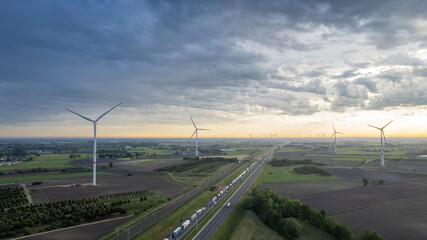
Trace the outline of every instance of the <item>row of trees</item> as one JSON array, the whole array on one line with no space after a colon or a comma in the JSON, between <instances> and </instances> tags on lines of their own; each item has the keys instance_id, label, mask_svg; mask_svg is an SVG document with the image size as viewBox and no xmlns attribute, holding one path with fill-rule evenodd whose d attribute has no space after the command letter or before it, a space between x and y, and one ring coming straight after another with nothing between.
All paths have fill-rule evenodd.
<instances>
[{"instance_id":1,"label":"row of trees","mask_svg":"<svg viewBox=\"0 0 427 240\"><path fill-rule=\"evenodd\" d=\"M309 174L319 174L323 176L330 176L331 174L322 169L312 166L303 166L295 168L294 167L294 171L298 174L302 175Z\"/></svg>"},{"instance_id":2,"label":"row of trees","mask_svg":"<svg viewBox=\"0 0 427 240\"><path fill-rule=\"evenodd\" d=\"M354 240L355 238L347 224L336 221L333 217L328 215L324 210L317 210L307 205L303 204L298 200L280 196L270 189L266 189L261 191L254 189L249 197L245 199L244 205L246 209L250 209L256 213L264 223L273 229L282 234L289 239L297 239L301 232L302 227L297 219L306 221L312 225L320 228L336 237L336 238L344 240ZM378 240L383 239L380 235L376 233L367 232L360 237L365 240L364 235L374 235L379 237L377 238L365 238L367 239Z\"/></svg>"},{"instance_id":3,"label":"row of trees","mask_svg":"<svg viewBox=\"0 0 427 240\"><path fill-rule=\"evenodd\" d=\"M103 202L96 198L90 198L92 199L72 200L44 204L24 206L6 209L0 209L0 238L16 236L24 233L26 228L37 227L48 225L49 230L53 227L64 227L77 224L82 221L89 221L108 216L115 213L125 214L126 212L125 208L115 207L107 207Z\"/></svg>"},{"instance_id":4,"label":"row of trees","mask_svg":"<svg viewBox=\"0 0 427 240\"><path fill-rule=\"evenodd\" d=\"M372 181L371 179L371 185L375 185L377 184L381 185L384 184L384 180L381 179L377 181L378 180L373 179ZM365 178L363 178L362 181L363 185L366 186L369 184L369 180Z\"/></svg>"},{"instance_id":5,"label":"row of trees","mask_svg":"<svg viewBox=\"0 0 427 240\"><path fill-rule=\"evenodd\" d=\"M109 194L100 196L99 198L103 200L113 200L111 199L117 200L121 200L134 199L146 196L154 195L155 194L153 191L145 190L139 190L141 191L136 191L120 193Z\"/></svg>"},{"instance_id":6,"label":"row of trees","mask_svg":"<svg viewBox=\"0 0 427 240\"><path fill-rule=\"evenodd\" d=\"M28 200L27 199L24 191L22 187L12 187L10 188L0 188L0 209L22 206L28 204Z\"/></svg>"},{"instance_id":7,"label":"row of trees","mask_svg":"<svg viewBox=\"0 0 427 240\"><path fill-rule=\"evenodd\" d=\"M56 168L47 168L37 167L39 168L21 169L16 169L12 171L8 171L7 174L25 174L32 173L51 172L58 172L65 173L80 172L91 171L91 169L87 167L80 167L64 168L60 169ZM0 175L4 175L7 173L3 172L0 172Z\"/></svg>"}]
</instances>

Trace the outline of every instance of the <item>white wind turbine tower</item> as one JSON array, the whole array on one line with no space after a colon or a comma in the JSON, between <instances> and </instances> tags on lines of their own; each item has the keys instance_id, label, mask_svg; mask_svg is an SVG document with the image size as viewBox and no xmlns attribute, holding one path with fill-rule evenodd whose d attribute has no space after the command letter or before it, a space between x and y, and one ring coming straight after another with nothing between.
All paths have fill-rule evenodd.
<instances>
[{"instance_id":1,"label":"white wind turbine tower","mask_svg":"<svg viewBox=\"0 0 427 240\"><path fill-rule=\"evenodd\" d=\"M94 135L93 154L93 186L97 185L96 184L96 145L97 141L96 134L96 125L97 125L99 120L108 113L121 104L123 103L121 102L106 112L101 115L95 120L90 119L84 116L66 108L66 110L79 116L93 123L94 129Z\"/></svg>"},{"instance_id":2,"label":"white wind turbine tower","mask_svg":"<svg viewBox=\"0 0 427 240\"><path fill-rule=\"evenodd\" d=\"M195 128L195 130L194 132L191 136L189 140L189 142L194 135L195 133L196 135L196 157L200 156L199 155L198 148L198 131L201 130L205 130L210 131L210 129L205 129L197 128L197 127L194 122L191 116L190 114L190 118Z\"/></svg>"},{"instance_id":3,"label":"white wind turbine tower","mask_svg":"<svg viewBox=\"0 0 427 240\"><path fill-rule=\"evenodd\" d=\"M385 168L384 160L383 145L383 138L386 145L386 139L383 129L390 124L393 120L391 120L391 121L381 128L373 126L368 124L368 126L375 128L379 130L380 130L381 146L381 167L384 168Z\"/></svg>"},{"instance_id":4,"label":"white wind turbine tower","mask_svg":"<svg viewBox=\"0 0 427 240\"><path fill-rule=\"evenodd\" d=\"M333 137L334 135L335 139L335 154L337 154L337 145L336 138L336 134L344 134L340 132L337 132L334 127L334 125L331 126L333 126L334 134L330 137Z\"/></svg>"}]
</instances>

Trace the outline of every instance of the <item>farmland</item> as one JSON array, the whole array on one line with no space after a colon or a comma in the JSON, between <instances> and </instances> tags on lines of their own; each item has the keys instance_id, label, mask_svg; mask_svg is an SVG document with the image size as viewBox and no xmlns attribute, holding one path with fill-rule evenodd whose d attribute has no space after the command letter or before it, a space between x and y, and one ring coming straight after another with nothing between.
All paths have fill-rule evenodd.
<instances>
[{"instance_id":1,"label":"farmland","mask_svg":"<svg viewBox=\"0 0 427 240\"><path fill-rule=\"evenodd\" d=\"M332 214L335 218L348 224L357 236L361 234L366 230L377 231L387 239L422 239L427 238L424 229L427 218L422 204L427 200L427 192L425 188L427 184L427 163L417 160L410 159L405 150L394 148L385 153L386 159L386 170L379 168L379 156L377 152L363 151L359 148L345 147L339 149L339 155L323 150L313 150L309 148L298 151L285 151L279 154L280 158L301 159L311 159L315 162L325 163L334 167L322 167L332 175L332 180L325 179L321 181L314 179L307 181L291 181L290 176L272 178L268 181L263 180L258 189L269 188L282 195L295 198L317 209L325 209L327 213ZM274 172L270 175L281 173L275 173L271 166L266 165L265 171ZM369 184L365 187L361 182L364 178L369 180ZM381 185L372 185L380 180L385 182ZM282 169L288 173L292 170ZM396 219L399 219L399 224L396 224ZM367 163L361 164L367 159ZM264 179L269 179L267 175Z\"/></svg>"},{"instance_id":2,"label":"farmland","mask_svg":"<svg viewBox=\"0 0 427 240\"><path fill-rule=\"evenodd\" d=\"M0 209L15 207L23 206L28 204L28 201L22 187L10 187L6 188L0 188Z\"/></svg>"},{"instance_id":3,"label":"farmland","mask_svg":"<svg viewBox=\"0 0 427 240\"><path fill-rule=\"evenodd\" d=\"M188 186L171 181L169 177L164 174L154 173L140 173L134 172L131 177L121 173L114 173L99 176L97 181L99 186L94 187L90 186L74 187L68 187L73 183L91 183L92 176L70 178L66 179L53 179L44 181L42 186L34 186L29 188L36 203L43 203L66 200L75 200L87 197L98 197L102 195L126 191L126 192L137 191L144 189L157 192L168 197L172 197L188 189Z\"/></svg>"},{"instance_id":4,"label":"farmland","mask_svg":"<svg viewBox=\"0 0 427 240\"><path fill-rule=\"evenodd\" d=\"M78 173L74 173L54 174L48 174L28 175L24 176L8 177L0 177L0 183L11 183L9 182L16 183L14 182L28 183L34 181L46 180L51 179L75 178L77 177L92 176L92 172L76 172ZM100 172L97 172L97 175L103 175L108 174L110 173L98 171Z\"/></svg>"},{"instance_id":5,"label":"farmland","mask_svg":"<svg viewBox=\"0 0 427 240\"><path fill-rule=\"evenodd\" d=\"M32 161L17 163L19 164L8 165L4 165L0 166L0 171L12 170L19 169L44 168L66 168L71 167L68 163L72 161L72 160L88 158L86 154L81 154L79 158L70 159L70 154L44 154L46 155L37 156L33 157ZM88 156L91 157L92 155Z\"/></svg>"},{"instance_id":6,"label":"farmland","mask_svg":"<svg viewBox=\"0 0 427 240\"><path fill-rule=\"evenodd\" d=\"M262 172L261 171L260 183L277 182L283 182L306 181L322 181L334 179L334 177L330 176L322 176L318 174L309 174L303 175L297 174L294 170L295 168L305 166L303 165L295 165L279 167L273 167L269 164L266 164Z\"/></svg>"},{"instance_id":7,"label":"farmland","mask_svg":"<svg viewBox=\"0 0 427 240\"><path fill-rule=\"evenodd\" d=\"M93 198L76 200L69 200L57 202L18 207L6 209L1 209L2 217L0 220L0 229L2 233L1 237L15 236L23 234L27 235L31 233L40 232L74 225L113 216L120 214L132 213L139 214L148 211L166 201L166 197L159 195L152 191L140 190L141 191L126 192L104 195L97 198Z\"/></svg>"}]
</instances>

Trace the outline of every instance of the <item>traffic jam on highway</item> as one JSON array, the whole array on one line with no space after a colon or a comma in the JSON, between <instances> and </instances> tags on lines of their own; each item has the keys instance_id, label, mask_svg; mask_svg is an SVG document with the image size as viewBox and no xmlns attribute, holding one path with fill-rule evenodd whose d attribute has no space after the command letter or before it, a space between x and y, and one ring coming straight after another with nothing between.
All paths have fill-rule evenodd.
<instances>
[{"instance_id":1,"label":"traffic jam on highway","mask_svg":"<svg viewBox=\"0 0 427 240\"><path fill-rule=\"evenodd\" d=\"M194 212L194 214L189 218L185 221L171 233L171 236L167 236L169 237L164 239L166 240L171 239L175 239L181 234L183 230L187 228L193 223L197 220L202 217L202 214L217 204L221 198L240 182L241 182L245 175L247 175L256 165L262 158L262 157L253 163L237 177L228 185L220 191L219 190L218 194L213 197L206 205ZM229 207L231 203L227 203L226 206Z\"/></svg>"}]
</instances>

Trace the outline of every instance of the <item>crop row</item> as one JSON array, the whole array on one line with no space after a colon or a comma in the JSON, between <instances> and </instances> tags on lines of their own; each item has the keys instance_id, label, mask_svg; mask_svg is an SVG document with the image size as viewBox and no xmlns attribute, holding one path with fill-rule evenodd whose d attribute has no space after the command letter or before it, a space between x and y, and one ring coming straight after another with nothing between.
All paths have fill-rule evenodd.
<instances>
[{"instance_id":1,"label":"crop row","mask_svg":"<svg viewBox=\"0 0 427 240\"><path fill-rule=\"evenodd\" d=\"M23 188L19 187L13 187L11 188L4 188L0 189L0 209L15 207L22 206L28 204L28 201L25 195Z\"/></svg>"}]
</instances>

